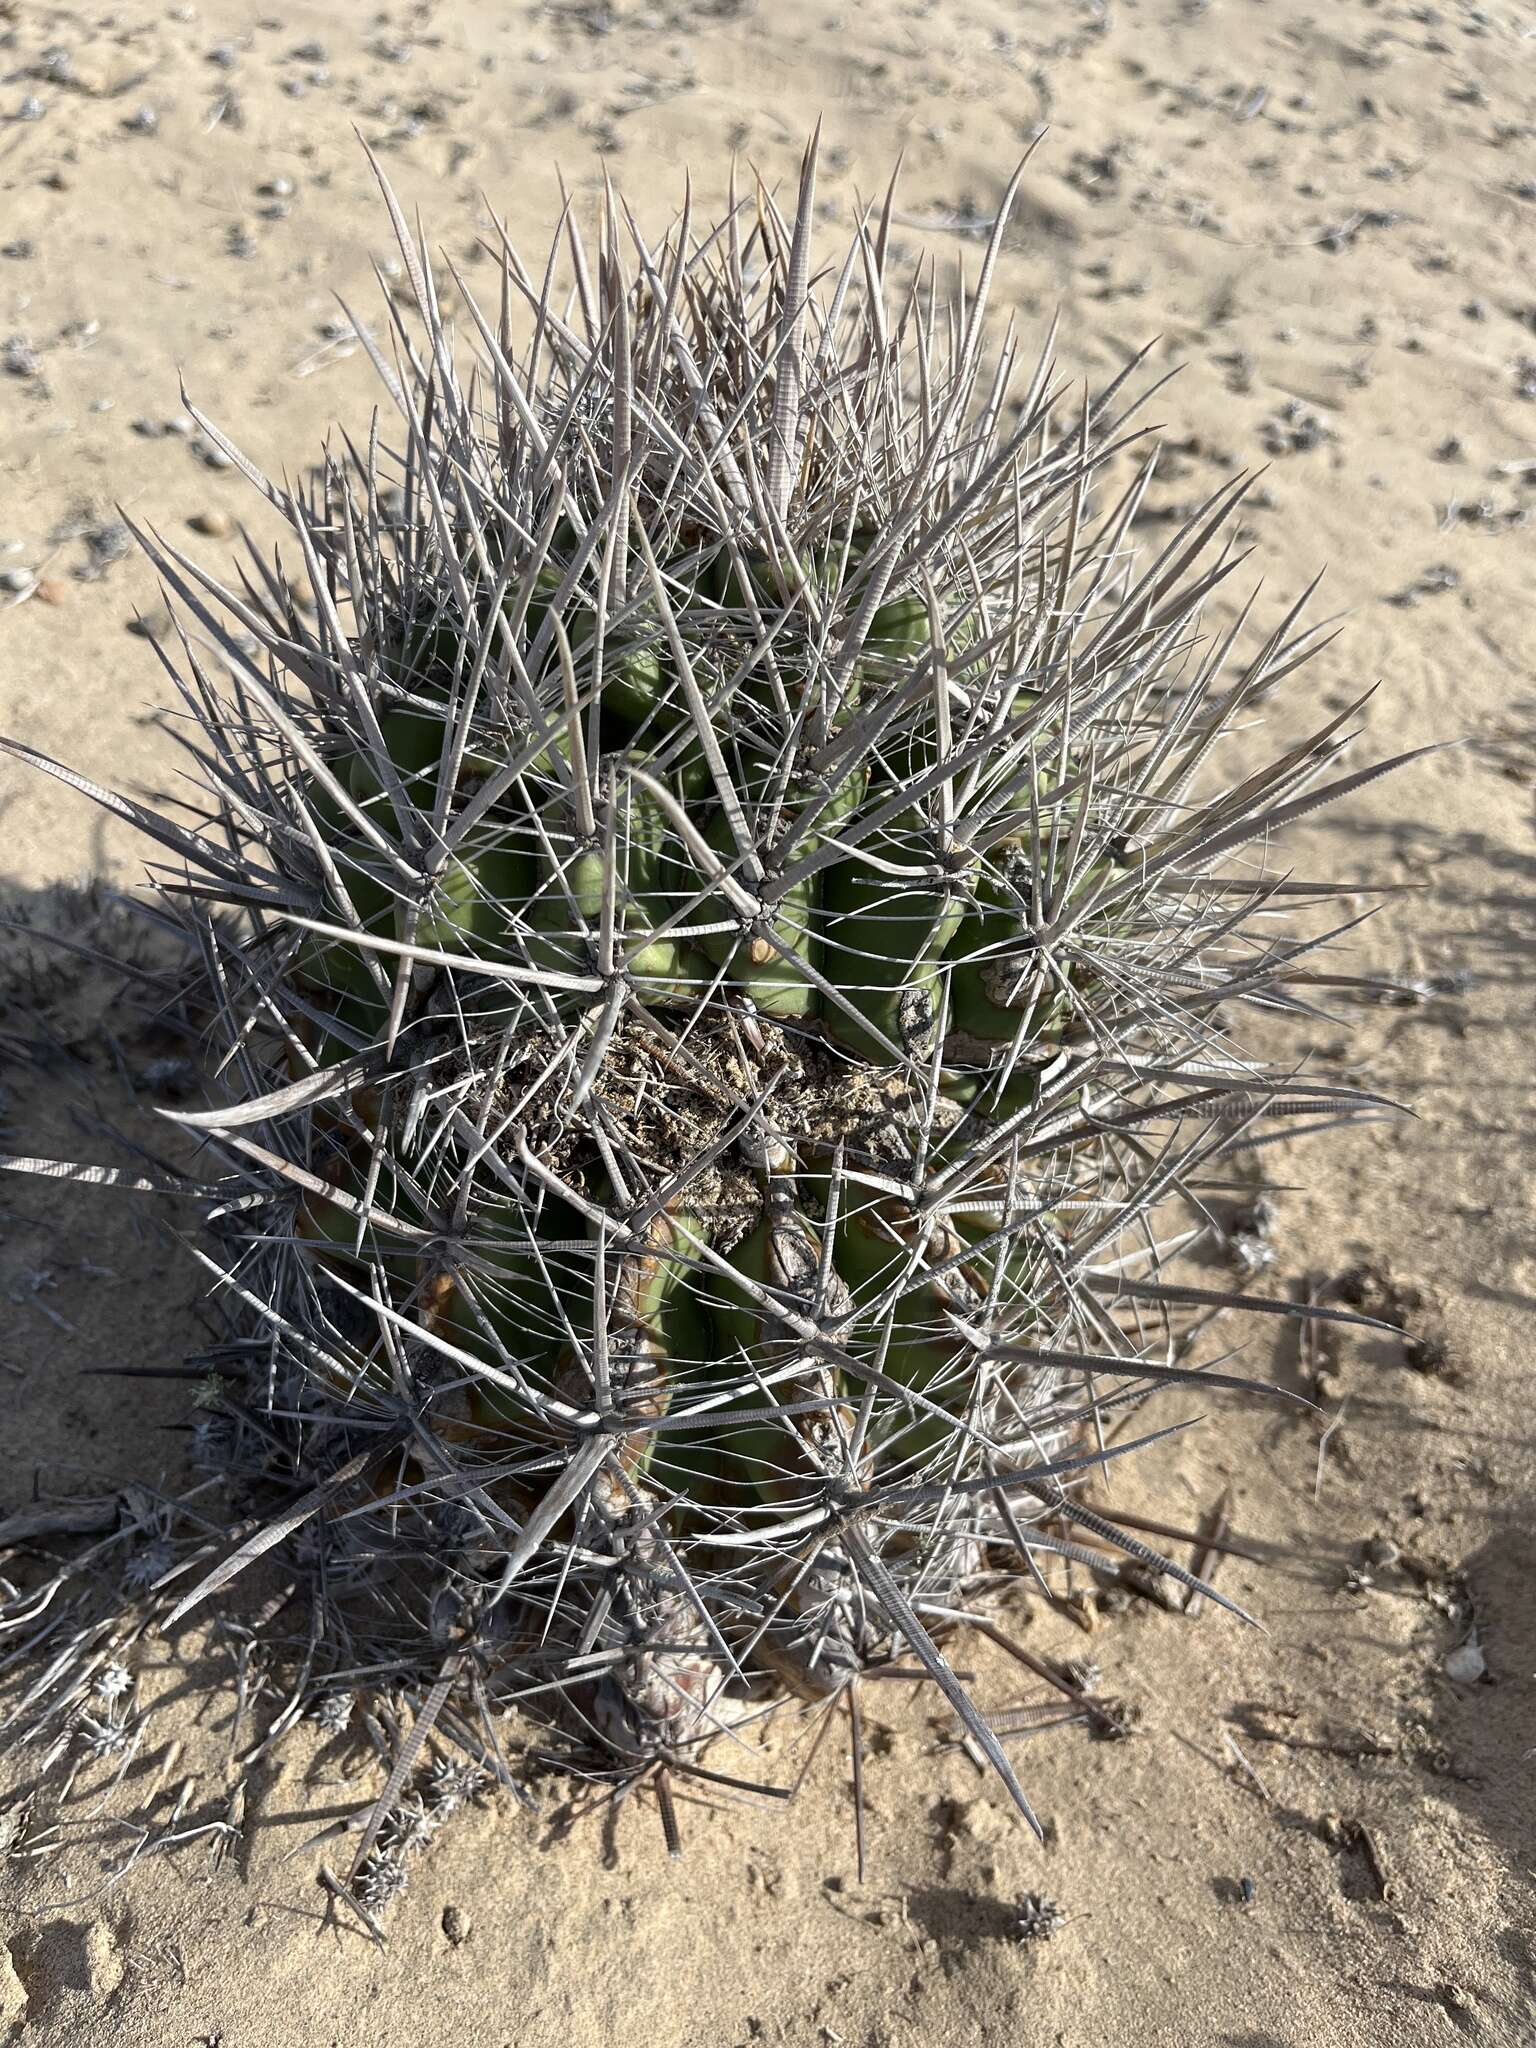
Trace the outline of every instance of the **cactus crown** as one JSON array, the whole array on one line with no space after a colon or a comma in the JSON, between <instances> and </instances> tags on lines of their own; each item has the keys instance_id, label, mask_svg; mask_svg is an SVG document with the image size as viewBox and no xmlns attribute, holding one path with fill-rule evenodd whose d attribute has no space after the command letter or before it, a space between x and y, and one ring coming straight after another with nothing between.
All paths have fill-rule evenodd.
<instances>
[{"instance_id":1,"label":"cactus crown","mask_svg":"<svg viewBox=\"0 0 1536 2048\"><path fill-rule=\"evenodd\" d=\"M259 559L236 594L165 543L146 541L190 624L180 677L207 811L191 826L144 818L174 859L222 1093L192 1118L228 1171L213 1193L233 1401L211 1456L270 1501L326 1607L318 1664L447 1676L497 1703L533 1699L617 1772L689 1770L764 1671L807 1697L833 1699L895 1653L922 1661L1023 1804L1005 1757L944 1659L944 1629L1010 1582L1047 1584L1061 1555L1150 1554L1081 1492L1131 1442L1121 1425L1159 1385L1224 1379L1182 1364L1181 1320L1224 1299L1166 1279L1165 1261L1196 1234L1218 1165L1275 1116L1328 1125L1377 1101L1262 1066L1231 1035L1244 1006L1298 1009L1309 937L1291 918L1334 892L1275 871L1274 831L1361 776L1320 787L1349 715L1259 769L1223 778L1224 739L1317 642L1293 610L1250 655L1201 625L1201 603L1234 569L1228 486L1148 561L1127 544L1152 460L1111 496L1108 467L1136 437L1120 381L1066 418L1049 352L1021 379L1016 339L985 324L1006 206L969 294L893 285L890 200L860 223L839 266L813 269L814 146L789 219L764 190L701 236L686 211L656 250L609 192L594 261L569 223L570 301L503 247L498 318L460 291L476 364L462 371L427 259L388 198L421 322L378 367L399 414L303 495L276 489L200 417L289 523L315 599L311 613Z\"/></svg>"}]
</instances>

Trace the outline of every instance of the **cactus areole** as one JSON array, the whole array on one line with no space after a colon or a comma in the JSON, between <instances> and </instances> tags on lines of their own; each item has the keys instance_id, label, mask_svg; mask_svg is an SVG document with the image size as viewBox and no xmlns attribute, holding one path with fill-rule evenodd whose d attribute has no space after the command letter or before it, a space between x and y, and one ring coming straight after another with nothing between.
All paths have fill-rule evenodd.
<instances>
[{"instance_id":1,"label":"cactus areole","mask_svg":"<svg viewBox=\"0 0 1536 2048\"><path fill-rule=\"evenodd\" d=\"M610 193L593 253L568 226L569 298L503 247L501 308L484 314L395 220L420 319L380 366L396 412L304 495L274 488L231 449L292 529L285 570L308 578L311 606L255 555L238 595L165 543L145 539L186 628L179 667L205 815L134 813L171 857L169 912L197 962L190 1001L212 1051L211 1107L179 1115L204 1141L214 1296L228 1315L220 1468L315 1591L308 1686L343 1668L542 1714L589 1770L684 1775L766 1695L836 1702L881 1667L921 1668L1028 1811L1006 1756L948 1664L953 1627L1002 1592L1057 1587L1067 1562L1154 1556L1114 1520L1113 1459L1194 1414L1179 1385L1234 1384L1187 1359L1187 1321L1224 1301L1235 1321L1283 1304L1178 1285L1167 1264L1206 1224L1205 1194L1266 1134L1340 1123L1378 1102L1250 1057L1238 1039L1246 1007L1293 1008L1333 890L1293 880L1272 849L1280 827L1364 774L1327 777L1348 717L1259 764L1228 735L1312 647L1294 612L1263 633L1201 617L1232 571L1229 486L1150 558L1127 544L1151 470L1121 386L1066 404L1049 355L1025 371L984 317L1003 221L973 282L945 304L899 268L888 197L826 269L813 265L814 148L790 218L761 189L705 235L684 216L655 248Z\"/></svg>"}]
</instances>

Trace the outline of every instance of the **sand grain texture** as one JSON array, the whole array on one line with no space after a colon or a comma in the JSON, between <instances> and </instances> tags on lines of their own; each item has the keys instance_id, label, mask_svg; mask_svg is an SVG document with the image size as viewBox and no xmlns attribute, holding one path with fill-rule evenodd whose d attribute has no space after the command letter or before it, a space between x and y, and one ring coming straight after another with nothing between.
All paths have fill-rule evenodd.
<instances>
[{"instance_id":1,"label":"sand grain texture","mask_svg":"<svg viewBox=\"0 0 1536 2048\"><path fill-rule=\"evenodd\" d=\"M117 559L116 508L214 565L260 506L184 432L177 382L263 465L297 476L334 422L365 434L373 376L339 305L383 331L371 265L391 244L354 122L473 286L487 194L533 251L558 212L557 169L589 203L606 163L659 231L692 165L701 215L719 202L732 144L786 182L810 124L825 116L824 204L840 224L905 150L902 244L968 261L1021 148L1048 122L995 291L1033 335L1060 306L1067 366L1102 378L1151 338L1168 449L1140 533L1148 546L1235 467L1269 465L1243 515L1272 605L1327 566L1318 612L1348 611L1344 635L1267 714L1288 730L1381 680L1351 762L1439 739L1462 743L1359 795L1298 842L1304 870L1416 885L1352 938L1347 970L1469 979L1465 994L1321 1017L1301 1036L1311 1062L1393 1091L1416 1118L1289 1155L1263 1287L1287 1290L1365 1260L1423 1296L1407 1334L1445 1347L1441 1371L1412 1370L1404 1343L1345 1337L1329 1367L1334 1431L1317 1490L1318 1430L1278 1408L1213 1400L1206 1426L1118 1470L1120 1505L1188 1524L1230 1485L1234 1528L1294 1554L1278 1569L1227 1559L1221 1589L1263 1615L1267 1635L1137 1602L1086 1637L1047 1614L1027 1626L1032 1650L1099 1660L1105 1691L1141 1707L1134 1738L1103 1745L1072 1727L1016 1744L1016 1762L1051 1835L1038 1849L964 1759L934 1701L896 1684L871 1699L871 1876L855 1884L848 1760L829 1742L792 1809L685 1807L686 1858L669 1864L649 1805L564 1827L557 1797L458 1817L416 1868L381 1951L327 1911L310 1839L377 1788L344 1744L300 1741L249 1778L238 1836L202 1835L101 1889L133 1835L0 1863L0 2035L33 2048L215 2042L223 2048L565 2048L1046 2044L1048 2048L1347 2048L1536 2039L1536 1465L1527 1388L1536 1323L1531 1016L1536 964L1536 700L1525 615L1536 470L1532 22L1513 5L994 4L445 4L409 9L121 6L114 12L0 3L0 575L0 727L129 791L174 772L152 643L161 601L142 558ZM117 1200L16 1183L0 1188L0 1511L184 1470L178 1386L77 1376L89 1365L170 1363L198 1344L197 1277L153 1217ZM156 1146L165 1131L102 1047L111 1000L0 947L0 1080L9 1150L95 1156L80 1097ZM231 1697L199 1687L192 1636L145 1672L151 1729L127 1784L162 1817L188 1777L187 1827L229 1815ZM13 904L88 872L133 879L144 849L67 792L12 763L0 771L4 887ZM1037 1689L982 1645L964 1657L994 1710ZM1044 1891L1067 1917L1049 1941L1012 1939L1013 1901ZM1298 1385L1295 1340L1259 1333L1246 1365ZM774 1738L781 1773L804 1752L787 1718Z\"/></svg>"}]
</instances>

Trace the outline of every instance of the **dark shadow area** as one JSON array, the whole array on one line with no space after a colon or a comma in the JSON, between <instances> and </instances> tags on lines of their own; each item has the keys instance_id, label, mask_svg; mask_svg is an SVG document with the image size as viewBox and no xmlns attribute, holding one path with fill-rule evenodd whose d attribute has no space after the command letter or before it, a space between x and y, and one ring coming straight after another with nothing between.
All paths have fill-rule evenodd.
<instances>
[{"instance_id":1,"label":"dark shadow area","mask_svg":"<svg viewBox=\"0 0 1536 2048\"><path fill-rule=\"evenodd\" d=\"M0 1413L8 1456L0 1466L0 1519L36 1513L43 1538L101 1535L86 1506L134 1484L179 1486L187 1479L189 1388L179 1377L207 1334L198 1305L204 1284L175 1237L195 1219L185 1200L0 1171L0 1291L8 1326L0 1358ZM173 957L163 939L116 894L97 886L29 892L0 888L0 1154L74 1162L167 1179L194 1162L194 1150L157 1110L185 1103L196 1088L195 1046L166 1023ZM70 1503L78 1504L78 1528L69 1527ZM48 1509L63 1519L50 1530Z\"/></svg>"},{"instance_id":2,"label":"dark shadow area","mask_svg":"<svg viewBox=\"0 0 1536 2048\"><path fill-rule=\"evenodd\" d=\"M58 2014L74 1994L97 1999L103 1991L99 1954L102 1932L99 1923L60 1918L23 1927L11 1940L12 1963L27 1995L27 2022L34 2024Z\"/></svg>"},{"instance_id":3,"label":"dark shadow area","mask_svg":"<svg viewBox=\"0 0 1536 2048\"><path fill-rule=\"evenodd\" d=\"M1434 1740L1424 1759L1440 1791L1501 1853L1513 1873L1528 1877L1532 1844L1536 1839L1536 1761L1530 1755L1536 1736L1536 1610L1530 1589L1536 1582L1536 1501L1528 1497L1501 1504L1498 1534L1459 1563L1456 1576L1466 1593L1472 1628L1487 1664L1486 1675L1474 1683L1460 1683L1438 1672L1431 1731ZM1511 1957L1529 1974L1536 1995L1536 1941L1528 1930L1509 1930L1519 1952Z\"/></svg>"},{"instance_id":4,"label":"dark shadow area","mask_svg":"<svg viewBox=\"0 0 1536 2048\"><path fill-rule=\"evenodd\" d=\"M1360 847L1368 856L1359 871L1385 884L1411 879L1422 885L1414 902L1420 935L1445 973L1465 972L1472 977L1466 1016L1475 1029L1477 988L1527 988L1536 977L1536 852L1522 852L1494 834L1471 828L1444 830L1419 815L1392 821L1368 820L1342 813L1329 819L1330 834ZM1462 878L1475 870L1483 871L1475 886ZM1456 1012L1446 1005L1443 1018L1452 1021ZM1440 1015L1430 1004L1419 1015Z\"/></svg>"},{"instance_id":5,"label":"dark shadow area","mask_svg":"<svg viewBox=\"0 0 1536 2048\"><path fill-rule=\"evenodd\" d=\"M955 1889L931 1888L913 1891L906 1900L908 1915L920 1925L925 1934L947 1946L968 1947L984 1941L1012 1941L1018 1938L1018 1908L995 1897Z\"/></svg>"}]
</instances>

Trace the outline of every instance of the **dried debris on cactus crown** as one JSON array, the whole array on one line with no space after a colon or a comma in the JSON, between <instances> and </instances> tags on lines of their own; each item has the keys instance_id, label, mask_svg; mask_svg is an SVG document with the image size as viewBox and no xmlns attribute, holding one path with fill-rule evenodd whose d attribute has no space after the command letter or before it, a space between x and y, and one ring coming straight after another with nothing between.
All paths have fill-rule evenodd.
<instances>
[{"instance_id":1,"label":"dried debris on cactus crown","mask_svg":"<svg viewBox=\"0 0 1536 2048\"><path fill-rule=\"evenodd\" d=\"M97 790L168 857L167 916L191 948L193 1025L215 1047L211 1107L180 1114L222 1169L206 1186L215 1295L228 1318L202 1451L263 1525L177 1603L184 1613L279 1541L319 1607L301 1684L326 1693L368 1671L424 1688L433 1714L522 1703L563 1732L569 1758L598 1773L707 1772L700 1754L776 1689L852 1706L868 1673L917 1660L1028 1812L1002 1748L950 1669L944 1637L982 1602L1131 1557L1194 1584L1083 1495L1138 1438L1123 1428L1157 1389L1249 1383L1187 1364L1188 1324L1211 1311L1313 1313L1168 1279L1234 1154L1383 1110L1379 1097L1262 1066L1235 1038L1245 1008L1304 1012L1327 931L1306 922L1336 891L1276 871L1275 834L1380 768L1330 776L1352 713L1260 766L1226 738L1318 644L1295 608L1256 646L1201 625L1201 603L1233 572L1227 487L1148 561L1126 543L1148 477L1120 380L1066 419L1048 351L1021 380L1016 339L985 321L1006 206L974 282L945 308L897 275L889 196L833 267L813 273L814 144L789 218L765 190L702 237L686 212L656 248L609 192L594 260L569 219L570 300L502 240L502 306L483 313L457 279L459 349L433 271L386 190L422 329L377 363L399 418L298 495L229 452L289 523L312 614L257 554L238 594L162 540L143 539L185 621L179 672L205 812L190 825Z\"/></svg>"}]
</instances>

